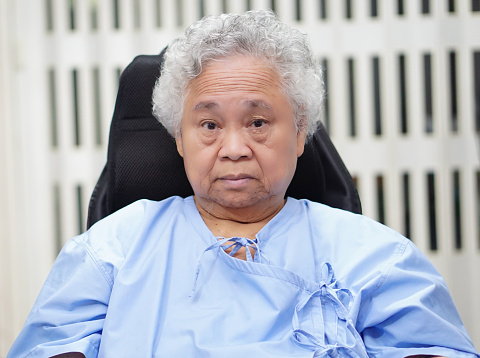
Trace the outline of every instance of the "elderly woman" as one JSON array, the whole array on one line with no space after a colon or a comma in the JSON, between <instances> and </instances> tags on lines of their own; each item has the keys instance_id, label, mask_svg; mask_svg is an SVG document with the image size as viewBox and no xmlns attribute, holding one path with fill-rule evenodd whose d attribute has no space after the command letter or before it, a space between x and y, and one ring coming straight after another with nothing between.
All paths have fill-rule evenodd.
<instances>
[{"instance_id":1,"label":"elderly woman","mask_svg":"<svg viewBox=\"0 0 480 358\"><path fill-rule=\"evenodd\" d=\"M286 191L295 171L296 163L319 120L323 95L321 72L314 60L303 35L281 23L270 11L206 18L192 25L182 38L170 45L153 97L154 113L175 139L195 196L186 198L173 197L160 202L139 201L100 221L87 232L66 243L9 357L48 357L67 352L81 352L87 357L388 357L425 356L478 357L457 313L444 282L428 261L408 239L366 218L305 200L285 198Z\"/></svg>"}]
</instances>

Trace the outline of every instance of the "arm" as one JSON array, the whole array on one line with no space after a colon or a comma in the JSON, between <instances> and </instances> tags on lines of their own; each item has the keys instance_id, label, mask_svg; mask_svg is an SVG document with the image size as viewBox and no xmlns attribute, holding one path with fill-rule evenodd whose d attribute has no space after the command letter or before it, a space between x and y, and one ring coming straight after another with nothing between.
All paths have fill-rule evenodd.
<instances>
[{"instance_id":1,"label":"arm","mask_svg":"<svg viewBox=\"0 0 480 358\"><path fill-rule=\"evenodd\" d=\"M362 306L359 316L364 326L359 328L367 348L374 355L381 357L397 356L410 357L479 357L462 323L446 285L443 279L433 266L411 242L407 242L404 247L383 273L381 284L376 286L371 295Z\"/></svg>"},{"instance_id":2,"label":"arm","mask_svg":"<svg viewBox=\"0 0 480 358\"><path fill-rule=\"evenodd\" d=\"M73 240L66 244L56 261L31 311L23 328L9 352L8 357L50 357L67 352L79 352L68 354L64 357L96 357L100 342L104 319L106 314L111 287L103 273L99 269L99 263L94 261L92 255L81 242L82 237Z\"/></svg>"}]
</instances>

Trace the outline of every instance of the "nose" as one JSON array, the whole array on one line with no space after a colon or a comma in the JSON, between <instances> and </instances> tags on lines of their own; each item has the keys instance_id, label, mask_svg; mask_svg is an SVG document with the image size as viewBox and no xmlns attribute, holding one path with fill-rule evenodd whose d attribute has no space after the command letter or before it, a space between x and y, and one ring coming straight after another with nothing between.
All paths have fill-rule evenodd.
<instances>
[{"instance_id":1,"label":"nose","mask_svg":"<svg viewBox=\"0 0 480 358\"><path fill-rule=\"evenodd\" d=\"M253 153L248 143L248 139L247 134L240 129L233 129L225 131L223 139L222 137L221 147L218 153L220 158L229 159L235 161L239 160L242 158L251 158Z\"/></svg>"}]
</instances>

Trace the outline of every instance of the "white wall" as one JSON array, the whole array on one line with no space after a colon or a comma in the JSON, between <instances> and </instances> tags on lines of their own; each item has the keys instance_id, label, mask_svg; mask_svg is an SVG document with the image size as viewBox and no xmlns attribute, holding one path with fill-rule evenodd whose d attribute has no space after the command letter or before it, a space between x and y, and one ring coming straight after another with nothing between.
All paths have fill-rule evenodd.
<instances>
[{"instance_id":1,"label":"white wall","mask_svg":"<svg viewBox=\"0 0 480 358\"><path fill-rule=\"evenodd\" d=\"M372 18L370 11L371 0L352 0L351 19L346 19L345 0L326 0L327 17L319 17L321 0L300 0L300 14L296 14L296 0L275 0L275 10L282 19L308 33L319 59L328 61L329 127L333 139L346 164L357 180L365 214L379 220L382 215L386 224L406 234L403 175L408 174L409 192L410 236L446 278L465 324L477 347L480 343L480 290L478 278L480 266L478 130L476 126L475 105L474 53L480 51L480 12L471 12L471 0L455 0L455 12L448 12L447 1L430 0L430 14L422 14L420 0L404 0L404 15L397 15L397 1L378 0L378 16ZM109 123L114 105L118 74L136 55L157 53L188 24L200 17L200 0L71 0L0 0L0 357L4 356L23 323L61 245L84 227L89 196L105 162ZM226 5L228 11L239 12L246 10L249 2L252 8L271 7L272 0L204 0L204 14L221 13ZM432 132L425 132L424 59L426 54L430 54L432 77ZM406 133L402 133L399 82L399 55L404 55L406 67ZM456 53L457 128L452 132L450 69L450 52ZM436 250L431 249L430 241L428 173L434 174ZM375 117L373 69L373 58L378 58L381 134L375 134ZM350 135L349 77L348 70L349 58L353 66L356 135ZM461 228L461 248L455 248L455 230ZM457 209L460 226L455 221L455 192L459 198ZM383 201L379 199L379 182L383 183ZM115 2L120 16L115 17Z\"/></svg>"}]
</instances>

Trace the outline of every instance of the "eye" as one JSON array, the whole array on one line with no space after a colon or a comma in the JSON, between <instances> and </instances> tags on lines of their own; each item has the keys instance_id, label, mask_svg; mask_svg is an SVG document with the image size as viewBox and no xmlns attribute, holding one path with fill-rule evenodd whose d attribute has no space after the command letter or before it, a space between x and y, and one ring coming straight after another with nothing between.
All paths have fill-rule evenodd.
<instances>
[{"instance_id":1,"label":"eye","mask_svg":"<svg viewBox=\"0 0 480 358\"><path fill-rule=\"evenodd\" d=\"M202 127L210 131L212 131L218 128L217 124L216 124L213 122L206 122L202 124Z\"/></svg>"},{"instance_id":2,"label":"eye","mask_svg":"<svg viewBox=\"0 0 480 358\"><path fill-rule=\"evenodd\" d=\"M265 125L266 124L265 120L261 119L257 119L252 122L252 126L256 128L259 128Z\"/></svg>"}]
</instances>

